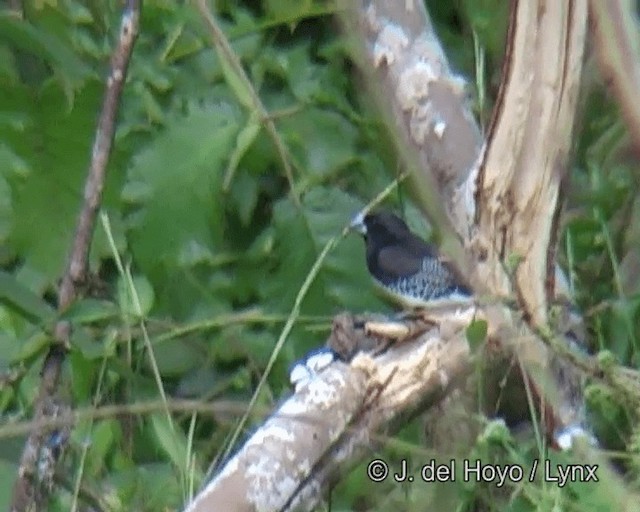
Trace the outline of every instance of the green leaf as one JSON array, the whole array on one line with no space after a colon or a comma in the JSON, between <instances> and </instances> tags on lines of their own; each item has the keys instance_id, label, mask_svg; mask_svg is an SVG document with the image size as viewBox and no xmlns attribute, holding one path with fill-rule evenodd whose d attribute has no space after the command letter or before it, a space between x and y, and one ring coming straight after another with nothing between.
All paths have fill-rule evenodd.
<instances>
[{"instance_id":1,"label":"green leaf","mask_svg":"<svg viewBox=\"0 0 640 512\"><path fill-rule=\"evenodd\" d=\"M316 108L312 108L303 111L296 115L280 120L278 124L290 146L293 154L298 157L304 169L319 177L325 177L342 169L357 159L357 132L354 126L346 119L337 113Z\"/></svg>"},{"instance_id":2,"label":"green leaf","mask_svg":"<svg viewBox=\"0 0 640 512\"><path fill-rule=\"evenodd\" d=\"M0 300L5 303L15 311L31 320L40 323L44 322L53 318L56 313L54 308L19 282L13 275L0 270Z\"/></svg>"},{"instance_id":3,"label":"green leaf","mask_svg":"<svg viewBox=\"0 0 640 512\"><path fill-rule=\"evenodd\" d=\"M19 353L19 341L14 336L0 330L0 371L6 372L10 365L16 361Z\"/></svg>"},{"instance_id":4,"label":"green leaf","mask_svg":"<svg viewBox=\"0 0 640 512\"><path fill-rule=\"evenodd\" d=\"M206 348L200 345L194 343L190 343L184 340L176 342L159 344L154 347L154 355L159 372L163 378L179 377L194 371L206 364L207 359L202 357Z\"/></svg>"},{"instance_id":5,"label":"green leaf","mask_svg":"<svg viewBox=\"0 0 640 512\"><path fill-rule=\"evenodd\" d=\"M13 491L12 488L12 479L15 479L15 459L8 457L3 457L0 461L0 506L3 510L7 510L11 508Z\"/></svg>"},{"instance_id":6,"label":"green leaf","mask_svg":"<svg viewBox=\"0 0 640 512\"><path fill-rule=\"evenodd\" d=\"M477 350L486 339L488 327L487 321L483 320L474 320L467 326L466 331L466 337L469 344L472 353L476 352Z\"/></svg>"},{"instance_id":7,"label":"green leaf","mask_svg":"<svg viewBox=\"0 0 640 512\"><path fill-rule=\"evenodd\" d=\"M79 88L92 72L91 68L81 60L70 46L51 33L24 21L10 14L0 12L0 42L8 43L45 61L54 69L65 85L74 89Z\"/></svg>"},{"instance_id":8,"label":"green leaf","mask_svg":"<svg viewBox=\"0 0 640 512\"><path fill-rule=\"evenodd\" d=\"M46 333L39 331L30 336L19 346L19 350L13 358L13 362L28 360L41 353L50 345L51 337Z\"/></svg>"},{"instance_id":9,"label":"green leaf","mask_svg":"<svg viewBox=\"0 0 640 512\"><path fill-rule=\"evenodd\" d=\"M229 60L224 52L218 49L218 55L220 60L223 73L225 80L233 92L239 103L248 109L253 110L255 107L251 90L251 85L246 82L244 78L237 73L233 65Z\"/></svg>"},{"instance_id":10,"label":"green leaf","mask_svg":"<svg viewBox=\"0 0 640 512\"><path fill-rule=\"evenodd\" d=\"M76 403L85 403L92 400L92 395L95 391L94 387L100 370L100 366L105 361L101 358L87 358L83 352L79 350L70 350L68 353L68 359L71 370L71 389L72 395Z\"/></svg>"},{"instance_id":11,"label":"green leaf","mask_svg":"<svg viewBox=\"0 0 640 512\"><path fill-rule=\"evenodd\" d=\"M204 107L191 106L187 114L172 119L165 130L137 155L128 173L127 182L122 193L123 200L136 208L126 220L129 226L129 241L137 263L150 279L166 282L167 271L208 259L213 259L216 243L221 237L223 207L220 197L222 166L232 146L239 129L239 111L226 104Z\"/></svg>"},{"instance_id":12,"label":"green leaf","mask_svg":"<svg viewBox=\"0 0 640 512\"><path fill-rule=\"evenodd\" d=\"M313 0L266 0L265 5L268 16L277 20L285 20L289 22L292 28L295 26L296 17L297 18L303 19L305 14L313 7Z\"/></svg>"},{"instance_id":13,"label":"green leaf","mask_svg":"<svg viewBox=\"0 0 640 512\"><path fill-rule=\"evenodd\" d=\"M0 134L11 148L28 166L28 171L20 176L6 176L12 188L13 196L13 222L9 239L10 246L31 268L44 274L52 284L63 273L75 227L86 173L89 163L91 143L95 128L95 118L102 94L103 85L93 82L76 93L75 103L70 111L66 108L63 93L53 82L46 85L41 92L30 100L26 97L14 98L14 101L24 102L23 108L29 115L25 129L17 130L0 127ZM0 93L0 109L5 100Z\"/></svg>"},{"instance_id":14,"label":"green leaf","mask_svg":"<svg viewBox=\"0 0 640 512\"><path fill-rule=\"evenodd\" d=\"M229 188L234 175L237 168L238 164L256 138L262 125L261 124L258 115L254 112L249 118L247 124L238 134L236 141L236 145L230 157L228 166L225 172L225 176L223 184L223 190L226 192Z\"/></svg>"},{"instance_id":15,"label":"green leaf","mask_svg":"<svg viewBox=\"0 0 640 512\"><path fill-rule=\"evenodd\" d=\"M250 176L245 172L240 172L233 181L230 191L230 198L241 222L245 226L249 226L252 220L252 216L257 205L259 192L258 183L256 179Z\"/></svg>"},{"instance_id":16,"label":"green leaf","mask_svg":"<svg viewBox=\"0 0 640 512\"><path fill-rule=\"evenodd\" d=\"M302 43L283 56L278 55L275 58L278 63L283 62L284 74L293 93L298 100L304 103L314 102L318 104L327 104L332 105L339 111L352 111L352 107L345 98L344 91L349 85L349 78L338 64L341 58L337 53L336 49L328 47L321 48L320 51L324 50L328 55L323 57L334 65L319 65L308 43ZM339 42L332 43L337 46Z\"/></svg>"},{"instance_id":17,"label":"green leaf","mask_svg":"<svg viewBox=\"0 0 640 512\"><path fill-rule=\"evenodd\" d=\"M27 177L29 173L29 167L23 158L22 158L5 145L0 143L0 164L2 167L2 172L6 174L6 176ZM26 120L24 116L12 116L11 120L8 115L4 116L0 114L0 124L11 124L13 129L17 131L21 131L25 129Z\"/></svg>"},{"instance_id":18,"label":"green leaf","mask_svg":"<svg viewBox=\"0 0 640 512\"><path fill-rule=\"evenodd\" d=\"M114 303L110 301L88 298L73 303L63 314L62 318L81 324L86 324L104 320L108 320L117 317L118 311Z\"/></svg>"},{"instance_id":19,"label":"green leaf","mask_svg":"<svg viewBox=\"0 0 640 512\"><path fill-rule=\"evenodd\" d=\"M313 187L303 198L303 207L301 211L287 199L277 203L274 213L274 222L276 230L276 248L280 264L274 273L265 277L264 299L277 311L289 311L301 286L325 244L333 237L339 237L353 215L362 205L350 196L334 188ZM364 309L385 309L384 305L375 295L372 281L366 269L364 243L357 234L349 234L326 259L320 272L303 303L303 311L314 314L331 314L340 306L353 310Z\"/></svg>"},{"instance_id":20,"label":"green leaf","mask_svg":"<svg viewBox=\"0 0 640 512\"><path fill-rule=\"evenodd\" d=\"M108 463L112 455L119 447L119 442L122 436L120 422L116 419L106 419L96 423L91 432L91 443L87 455L87 463L86 468L89 475L96 476L109 469Z\"/></svg>"},{"instance_id":21,"label":"green leaf","mask_svg":"<svg viewBox=\"0 0 640 512\"><path fill-rule=\"evenodd\" d=\"M127 279L118 278L117 289L118 303L122 312L129 318L136 319L146 316L150 311L154 303L155 295L152 285L146 277L142 275L137 275L132 277L132 283Z\"/></svg>"},{"instance_id":22,"label":"green leaf","mask_svg":"<svg viewBox=\"0 0 640 512\"><path fill-rule=\"evenodd\" d=\"M112 356L114 352L110 346L95 338L94 333L92 332L86 327L82 325L76 325L71 333L71 344L73 348L89 361L98 359L102 360L106 356ZM106 331L108 336L110 331Z\"/></svg>"},{"instance_id":23,"label":"green leaf","mask_svg":"<svg viewBox=\"0 0 640 512\"><path fill-rule=\"evenodd\" d=\"M187 455L189 453L186 436L173 425L169 423L168 417L164 414L153 414L150 418L156 442L169 458L176 468L186 475L190 469L188 466Z\"/></svg>"},{"instance_id":24,"label":"green leaf","mask_svg":"<svg viewBox=\"0 0 640 512\"><path fill-rule=\"evenodd\" d=\"M20 79L18 70L16 64L15 56L7 46L0 46L0 77L13 84L17 84Z\"/></svg>"}]
</instances>

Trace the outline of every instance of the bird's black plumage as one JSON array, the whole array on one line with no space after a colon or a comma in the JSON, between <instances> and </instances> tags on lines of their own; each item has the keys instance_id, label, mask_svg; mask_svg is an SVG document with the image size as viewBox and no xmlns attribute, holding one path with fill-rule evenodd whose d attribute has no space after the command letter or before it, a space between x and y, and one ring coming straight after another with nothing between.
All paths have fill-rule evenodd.
<instances>
[{"instance_id":1,"label":"bird's black plumage","mask_svg":"<svg viewBox=\"0 0 640 512\"><path fill-rule=\"evenodd\" d=\"M366 258L368 270L379 284L404 303L415 306L427 306L438 303L465 301L471 299L471 292L461 281L452 267L440 258L435 248L410 231L405 222L393 213L386 211L380 211L364 215L360 214L355 217L351 225L364 235L366 246Z\"/></svg>"}]
</instances>

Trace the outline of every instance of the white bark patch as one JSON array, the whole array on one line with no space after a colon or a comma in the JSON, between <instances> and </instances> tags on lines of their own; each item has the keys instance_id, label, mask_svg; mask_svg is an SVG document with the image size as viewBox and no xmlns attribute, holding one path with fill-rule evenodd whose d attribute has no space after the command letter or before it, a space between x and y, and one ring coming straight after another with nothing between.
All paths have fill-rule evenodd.
<instances>
[{"instance_id":1,"label":"white bark patch","mask_svg":"<svg viewBox=\"0 0 640 512\"><path fill-rule=\"evenodd\" d=\"M434 133L438 139L442 139L443 136L447 126L445 121L441 120L435 123L433 129Z\"/></svg>"},{"instance_id":2,"label":"white bark patch","mask_svg":"<svg viewBox=\"0 0 640 512\"><path fill-rule=\"evenodd\" d=\"M365 16L366 22L370 31L375 32L379 32L380 28L380 23L378 19L375 5L372 3L366 8Z\"/></svg>"},{"instance_id":3,"label":"white bark patch","mask_svg":"<svg viewBox=\"0 0 640 512\"><path fill-rule=\"evenodd\" d=\"M399 26L390 23L385 25L375 41L373 49L373 56L374 66L378 67L384 63L391 65L399 58L399 54L409 45L409 40L403 29Z\"/></svg>"},{"instance_id":4,"label":"white bark patch","mask_svg":"<svg viewBox=\"0 0 640 512\"><path fill-rule=\"evenodd\" d=\"M396 93L399 104L403 110L412 110L418 108L421 100L427 97L430 83L437 79L437 75L430 63L419 61L413 65L404 70L400 76Z\"/></svg>"},{"instance_id":5,"label":"white bark patch","mask_svg":"<svg viewBox=\"0 0 640 512\"><path fill-rule=\"evenodd\" d=\"M431 102L427 101L422 104L420 104L413 109L409 124L411 138L418 144L422 144L426 139L429 134L432 120L434 116L433 107Z\"/></svg>"},{"instance_id":6,"label":"white bark patch","mask_svg":"<svg viewBox=\"0 0 640 512\"><path fill-rule=\"evenodd\" d=\"M441 370L438 371L438 376L440 380L440 384L442 388L442 389L446 389L449 384L450 380L449 377L445 371Z\"/></svg>"}]
</instances>

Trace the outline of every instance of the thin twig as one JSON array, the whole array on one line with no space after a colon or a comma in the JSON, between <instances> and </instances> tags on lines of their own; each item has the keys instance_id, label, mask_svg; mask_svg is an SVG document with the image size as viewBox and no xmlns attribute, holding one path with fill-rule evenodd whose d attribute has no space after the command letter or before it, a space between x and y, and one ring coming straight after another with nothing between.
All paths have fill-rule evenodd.
<instances>
[{"instance_id":1,"label":"thin twig","mask_svg":"<svg viewBox=\"0 0 640 512\"><path fill-rule=\"evenodd\" d=\"M119 404L96 407L88 407L76 409L65 417L46 417L0 426L0 439L3 439L25 435L35 429L46 429L51 430L71 425L88 420L97 420L121 417L125 415L139 416L164 411L167 407L170 411L178 413L182 412L187 413L211 414L220 417L224 416L233 417L243 414L247 409L246 402L222 400L211 402L207 402L200 400L172 399L165 403L161 400L155 400L126 404ZM261 407L257 407L259 413L268 411Z\"/></svg>"},{"instance_id":2,"label":"thin twig","mask_svg":"<svg viewBox=\"0 0 640 512\"><path fill-rule=\"evenodd\" d=\"M60 284L58 298L58 311L63 312L79 295L88 269L88 256L105 179L106 169L115 131L115 122L121 95L133 46L138 33L140 10L140 0L128 0L123 11L118 42L112 55L109 75L101 113L95 135L90 165L85 185L84 196L67 268ZM51 436L57 432L45 428L34 428L26 442L13 492L11 511L46 510L49 493L53 487L54 467L61 449L59 445L51 446ZM57 397L62 367L69 342L71 327L69 321L59 321L55 328L55 340L44 360L38 397L34 407L34 416L38 422L53 415L64 417L66 407L60 404ZM52 476L50 481L42 482L46 475Z\"/></svg>"},{"instance_id":3,"label":"thin twig","mask_svg":"<svg viewBox=\"0 0 640 512\"><path fill-rule=\"evenodd\" d=\"M261 378L253 394L246 412L240 421L221 460L226 459L232 451L256 402L260 392L265 383L290 332L298 318L302 302L320 270L329 252L334 249L338 242L348 235L350 229L348 225L343 228L341 235L332 237L325 245L311 268L299 290L292 309L274 348ZM393 181L364 208L368 211L385 199L406 177L406 172ZM217 457L210 466L209 471L213 470L219 459Z\"/></svg>"},{"instance_id":4,"label":"thin twig","mask_svg":"<svg viewBox=\"0 0 640 512\"><path fill-rule=\"evenodd\" d=\"M196 5L208 29L213 43L220 58L228 64L239 82L238 87L243 89L242 94L249 94L248 102L253 110L257 112L260 120L264 125L275 146L282 161L286 177L289 183L290 192L295 205L300 207L300 201L295 191L293 175L288 151L277 131L272 117L265 108L253 86L246 74L238 57L231 47L229 41L209 10L206 0L199 0ZM240 103L246 103L247 99L238 97Z\"/></svg>"}]
</instances>

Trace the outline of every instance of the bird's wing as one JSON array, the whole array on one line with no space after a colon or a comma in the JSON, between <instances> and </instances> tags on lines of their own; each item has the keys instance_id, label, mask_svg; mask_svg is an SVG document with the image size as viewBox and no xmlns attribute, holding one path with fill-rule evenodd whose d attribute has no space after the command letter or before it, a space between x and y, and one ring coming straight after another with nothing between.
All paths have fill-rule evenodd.
<instances>
[{"instance_id":1,"label":"bird's wing","mask_svg":"<svg viewBox=\"0 0 640 512\"><path fill-rule=\"evenodd\" d=\"M389 245L379 250L377 255L376 262L378 268L381 274L391 277L400 277L412 275L421 269L423 256L417 254L409 251L405 247L398 245Z\"/></svg>"},{"instance_id":2,"label":"bird's wing","mask_svg":"<svg viewBox=\"0 0 640 512\"><path fill-rule=\"evenodd\" d=\"M427 245L427 251L408 251L405 246L397 245L383 247L378 253L376 261L378 269L375 273L382 282L386 284L398 278L411 276L417 272L423 270L423 258L435 258L438 262L444 268L445 272L438 272L432 276L432 280L449 282L451 286L458 286L460 290L470 294L470 292L463 279L453 264L439 256L434 249Z\"/></svg>"},{"instance_id":3,"label":"bird's wing","mask_svg":"<svg viewBox=\"0 0 640 512\"><path fill-rule=\"evenodd\" d=\"M407 244L412 253L425 257L435 258L447 271L454 282L460 284L464 282L465 278L459 271L452 260L439 252L436 246L427 243L417 236L413 236ZM466 290L467 286L461 285L462 288Z\"/></svg>"}]
</instances>

